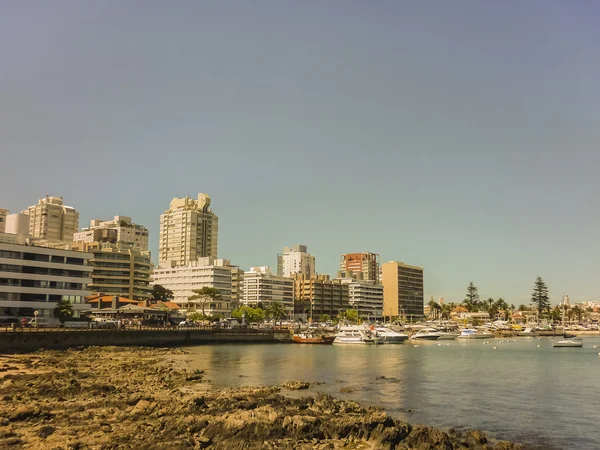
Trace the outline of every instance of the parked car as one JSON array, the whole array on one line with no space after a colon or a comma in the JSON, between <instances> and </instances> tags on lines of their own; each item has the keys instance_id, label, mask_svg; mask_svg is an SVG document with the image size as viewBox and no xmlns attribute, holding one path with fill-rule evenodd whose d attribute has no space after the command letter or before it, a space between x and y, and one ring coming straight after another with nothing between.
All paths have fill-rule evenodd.
<instances>
[{"instance_id":1,"label":"parked car","mask_svg":"<svg viewBox=\"0 0 600 450\"><path fill-rule=\"evenodd\" d=\"M37 316L29 321L28 326L35 328L60 327L60 321L58 318L46 317L41 317Z\"/></svg>"},{"instance_id":2,"label":"parked car","mask_svg":"<svg viewBox=\"0 0 600 450\"><path fill-rule=\"evenodd\" d=\"M3 317L5 318L0 318L0 327L13 327L13 323L16 326L21 326L21 321L19 318L13 317Z\"/></svg>"},{"instance_id":3,"label":"parked car","mask_svg":"<svg viewBox=\"0 0 600 450\"><path fill-rule=\"evenodd\" d=\"M177 325L180 327L193 327L195 325L194 322L185 320L187 321L182 321Z\"/></svg>"},{"instance_id":4,"label":"parked car","mask_svg":"<svg viewBox=\"0 0 600 450\"><path fill-rule=\"evenodd\" d=\"M99 329L116 329L118 325L116 320L109 319L96 319L88 324L90 328Z\"/></svg>"}]
</instances>

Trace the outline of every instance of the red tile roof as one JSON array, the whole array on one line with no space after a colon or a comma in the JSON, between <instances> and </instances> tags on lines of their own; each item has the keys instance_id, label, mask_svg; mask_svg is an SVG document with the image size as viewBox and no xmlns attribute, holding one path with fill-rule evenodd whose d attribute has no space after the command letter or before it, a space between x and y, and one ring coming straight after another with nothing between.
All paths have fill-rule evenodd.
<instances>
[{"instance_id":1,"label":"red tile roof","mask_svg":"<svg viewBox=\"0 0 600 450\"><path fill-rule=\"evenodd\" d=\"M97 303L100 301L103 303L110 303L114 300L114 296L103 296L101 297L91 297L87 297L88 299L87 303ZM138 302L139 301L129 299L124 297L118 297L118 303L133 303L137 304Z\"/></svg>"}]
</instances>

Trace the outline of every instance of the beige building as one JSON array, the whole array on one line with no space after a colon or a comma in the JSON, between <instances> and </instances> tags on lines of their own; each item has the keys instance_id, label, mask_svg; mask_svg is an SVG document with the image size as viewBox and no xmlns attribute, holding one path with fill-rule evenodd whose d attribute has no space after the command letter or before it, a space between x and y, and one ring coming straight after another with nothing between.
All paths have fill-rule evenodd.
<instances>
[{"instance_id":1,"label":"beige building","mask_svg":"<svg viewBox=\"0 0 600 450\"><path fill-rule=\"evenodd\" d=\"M4 233L5 232L5 228L6 218L9 213L9 210L0 208L0 233Z\"/></svg>"},{"instance_id":2,"label":"beige building","mask_svg":"<svg viewBox=\"0 0 600 450\"><path fill-rule=\"evenodd\" d=\"M382 320L383 316L384 294L384 289L382 285L370 280L358 280L351 278L345 278L340 281L348 286L348 295L350 308L355 309L360 319L372 321L378 320Z\"/></svg>"},{"instance_id":3,"label":"beige building","mask_svg":"<svg viewBox=\"0 0 600 450\"><path fill-rule=\"evenodd\" d=\"M288 277L284 277L273 274L268 266L262 267L251 267L250 270L244 273L243 286L243 298L242 303L251 305L261 303L266 308L274 301L280 302L285 308L290 318L294 311L294 280Z\"/></svg>"},{"instance_id":4,"label":"beige building","mask_svg":"<svg viewBox=\"0 0 600 450\"><path fill-rule=\"evenodd\" d=\"M105 230L110 229L116 231L116 238L117 242L127 245L131 245L141 251L148 251L148 232L147 228L141 225L133 223L131 217L123 216L114 216L113 220L105 221L101 221L98 219L92 219L88 228L84 228L80 231L75 233L73 238L74 242L90 243L98 241L96 230Z\"/></svg>"},{"instance_id":5,"label":"beige building","mask_svg":"<svg viewBox=\"0 0 600 450\"><path fill-rule=\"evenodd\" d=\"M207 194L199 193L197 201L188 197L182 198L175 198L171 201L169 209L162 214L160 220L159 253L159 262L173 261L174 263L182 265L188 262L193 262L202 257L217 258L218 230L218 218L210 208L211 200Z\"/></svg>"},{"instance_id":6,"label":"beige building","mask_svg":"<svg viewBox=\"0 0 600 450\"><path fill-rule=\"evenodd\" d=\"M277 275L281 276L290 277L294 274L300 273L305 275L310 278L316 275L315 266L315 257L307 252L307 247L304 245L295 245L290 248L284 247L283 253L278 255Z\"/></svg>"},{"instance_id":7,"label":"beige building","mask_svg":"<svg viewBox=\"0 0 600 450\"><path fill-rule=\"evenodd\" d=\"M46 196L38 201L37 205L31 206L22 213L29 215L29 237L36 239L41 239L47 241L51 241L72 242L74 233L78 231L79 215L78 211L72 207L64 205L62 197L54 197Z\"/></svg>"},{"instance_id":8,"label":"beige building","mask_svg":"<svg viewBox=\"0 0 600 450\"><path fill-rule=\"evenodd\" d=\"M112 242L73 243L72 248L93 254L92 258L89 263L93 270L92 275L92 282L87 286L92 293L102 296L113 296L124 297L134 300L146 300L152 298L152 287L150 286L152 270L152 264L149 251L141 251L134 246L121 243ZM103 233L107 230L96 230ZM114 232L116 230L108 230Z\"/></svg>"},{"instance_id":9,"label":"beige building","mask_svg":"<svg viewBox=\"0 0 600 450\"><path fill-rule=\"evenodd\" d=\"M29 227L30 219L29 215L22 213L14 213L6 216L5 221L6 223L5 232L9 234L13 234L25 237L29 237Z\"/></svg>"},{"instance_id":10,"label":"beige building","mask_svg":"<svg viewBox=\"0 0 600 450\"><path fill-rule=\"evenodd\" d=\"M345 278L353 278L359 280L371 281L379 285L379 256L380 255L368 252L361 253L352 253L340 255L340 268L341 276Z\"/></svg>"},{"instance_id":11,"label":"beige building","mask_svg":"<svg viewBox=\"0 0 600 450\"><path fill-rule=\"evenodd\" d=\"M209 257L205 257L180 265L173 262L161 262L158 267L153 270L153 284L158 284L173 291L173 302L179 305L181 311L203 311L207 315L227 317L230 315L230 305L233 285L232 276L232 270L236 267L230 265L228 260L216 259ZM223 300L217 301L188 300L194 295L194 291L204 287L211 287L220 291Z\"/></svg>"},{"instance_id":12,"label":"beige building","mask_svg":"<svg viewBox=\"0 0 600 450\"><path fill-rule=\"evenodd\" d=\"M340 280L330 280L329 275L317 275L310 277L303 274L295 274L291 277L294 279L294 313L297 318L305 317L314 321L318 321L322 315L327 315L331 318L335 317L340 313L350 308L349 301L349 287Z\"/></svg>"},{"instance_id":13,"label":"beige building","mask_svg":"<svg viewBox=\"0 0 600 450\"><path fill-rule=\"evenodd\" d=\"M422 317L424 314L424 289L423 268L421 267L408 265L402 262L393 261L382 264L382 282L384 289L384 316L401 317L405 319L412 317Z\"/></svg>"}]
</instances>

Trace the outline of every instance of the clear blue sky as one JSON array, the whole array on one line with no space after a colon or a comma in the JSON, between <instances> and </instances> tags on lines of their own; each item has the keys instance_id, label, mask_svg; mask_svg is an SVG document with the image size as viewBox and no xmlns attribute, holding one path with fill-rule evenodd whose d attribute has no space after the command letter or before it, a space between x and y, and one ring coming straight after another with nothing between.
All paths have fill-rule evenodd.
<instances>
[{"instance_id":1,"label":"clear blue sky","mask_svg":"<svg viewBox=\"0 0 600 450\"><path fill-rule=\"evenodd\" d=\"M25 2L14 0L0 3L0 146L2 153L0 206L18 212L46 194L58 195L80 210L80 227L91 219L127 215L150 229L152 252L157 253L159 217L173 197L209 192L220 221L219 254L244 267L275 264L282 247L302 242L316 255L318 272L335 274L341 252L370 251L380 253L382 261L397 260L425 267L426 295L461 301L470 280L478 284L482 298L503 296L509 303L528 303L535 276L545 278L555 303L565 291L573 301L598 299L599 250L600 80L600 5L594 1L319 1L79 1Z\"/></svg>"}]
</instances>

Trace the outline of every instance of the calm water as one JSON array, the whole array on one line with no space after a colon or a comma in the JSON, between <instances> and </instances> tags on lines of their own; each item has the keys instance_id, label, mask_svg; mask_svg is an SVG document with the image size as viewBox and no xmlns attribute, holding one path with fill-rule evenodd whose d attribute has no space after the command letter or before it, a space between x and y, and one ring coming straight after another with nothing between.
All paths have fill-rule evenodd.
<instances>
[{"instance_id":1,"label":"calm water","mask_svg":"<svg viewBox=\"0 0 600 450\"><path fill-rule=\"evenodd\" d=\"M600 449L600 396L598 386L600 371L600 337L585 337L583 349L553 349L549 338L519 338L515 341L494 339L487 345L480 341L446 341L420 343L417 348L411 344L371 346L319 346L288 344L266 345L224 345L192 347L186 358L189 368L203 368L214 387L272 385L293 379L326 382L313 389L367 404L381 405L393 416L415 423L422 423L439 427L462 429L473 428L487 431L494 437L522 442L546 449ZM353 388L353 393L340 393L341 387ZM395 380L378 380L381 375Z\"/></svg>"}]
</instances>

